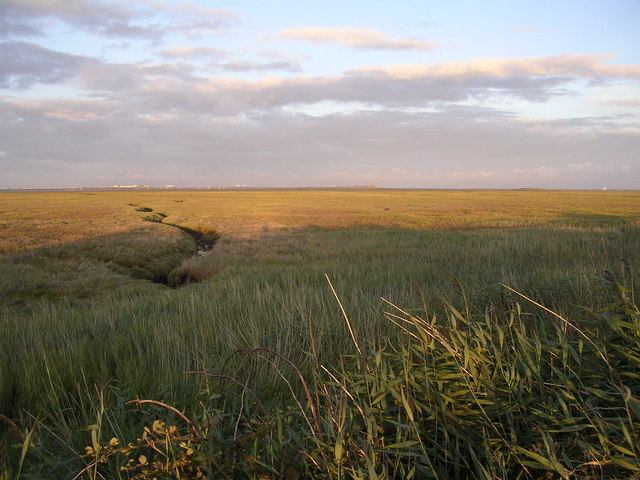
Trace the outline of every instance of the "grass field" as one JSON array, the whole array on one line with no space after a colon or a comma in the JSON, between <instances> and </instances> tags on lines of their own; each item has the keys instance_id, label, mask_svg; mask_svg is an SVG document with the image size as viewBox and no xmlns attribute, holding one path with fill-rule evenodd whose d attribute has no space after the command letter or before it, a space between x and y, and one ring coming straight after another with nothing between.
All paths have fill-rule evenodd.
<instances>
[{"instance_id":1,"label":"grass field","mask_svg":"<svg viewBox=\"0 0 640 480\"><path fill-rule=\"evenodd\" d=\"M84 469L83 478L196 478L197 472L216 478L446 478L627 478L639 471L640 379L633 369L640 366L640 327L634 303L634 267L640 266L640 192L530 191L287 190L279 191L135 191L0 193L0 422L2 426L0 478L72 478ZM198 434L174 433L176 416L160 404L125 405L133 399L154 400L199 420ZM218 240L209 254L196 257L194 233ZM573 327L501 285L515 289L578 327ZM439 386L440 398L424 388L432 381ZM297 370L313 392L306 398ZM149 430L142 445L136 443L146 425ZM164 473L150 459L161 456Z\"/></svg>"}]
</instances>

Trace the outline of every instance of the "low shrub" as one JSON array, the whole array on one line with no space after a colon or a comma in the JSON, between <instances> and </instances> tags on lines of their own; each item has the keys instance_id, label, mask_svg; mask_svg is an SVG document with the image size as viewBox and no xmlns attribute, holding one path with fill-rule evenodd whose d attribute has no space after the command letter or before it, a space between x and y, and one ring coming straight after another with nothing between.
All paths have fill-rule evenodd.
<instances>
[{"instance_id":1,"label":"low shrub","mask_svg":"<svg viewBox=\"0 0 640 480\"><path fill-rule=\"evenodd\" d=\"M173 288L177 288L188 284L201 282L212 276L212 272L208 269L193 260L187 260L170 272L167 279L167 285Z\"/></svg>"}]
</instances>

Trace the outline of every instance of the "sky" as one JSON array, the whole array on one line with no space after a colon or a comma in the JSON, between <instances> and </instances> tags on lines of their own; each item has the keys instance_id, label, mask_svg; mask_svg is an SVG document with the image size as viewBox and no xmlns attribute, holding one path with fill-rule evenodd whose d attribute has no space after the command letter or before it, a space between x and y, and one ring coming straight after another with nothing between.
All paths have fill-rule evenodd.
<instances>
[{"instance_id":1,"label":"sky","mask_svg":"<svg viewBox=\"0 0 640 480\"><path fill-rule=\"evenodd\" d=\"M640 189L640 0L615 0L353 1L221 0L0 0L0 188L104 187L113 185L297 187L369 185L392 188L495 188Z\"/></svg>"}]
</instances>

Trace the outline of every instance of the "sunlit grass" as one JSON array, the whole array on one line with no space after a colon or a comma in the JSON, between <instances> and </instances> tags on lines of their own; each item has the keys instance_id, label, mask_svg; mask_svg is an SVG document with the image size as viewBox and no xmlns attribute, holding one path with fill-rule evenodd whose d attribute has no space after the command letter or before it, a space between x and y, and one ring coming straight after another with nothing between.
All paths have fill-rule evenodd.
<instances>
[{"instance_id":1,"label":"sunlit grass","mask_svg":"<svg viewBox=\"0 0 640 480\"><path fill-rule=\"evenodd\" d=\"M590 191L416 191L412 190L312 191L230 191L96 192L0 193L0 251L14 251L122 232L139 226L139 220L144 215L135 208L146 207L168 215L166 221L191 227L207 225L224 234L257 234L264 230L291 228L344 228L443 229L548 226L556 225L577 226L638 225L640 196L639 192Z\"/></svg>"}]
</instances>

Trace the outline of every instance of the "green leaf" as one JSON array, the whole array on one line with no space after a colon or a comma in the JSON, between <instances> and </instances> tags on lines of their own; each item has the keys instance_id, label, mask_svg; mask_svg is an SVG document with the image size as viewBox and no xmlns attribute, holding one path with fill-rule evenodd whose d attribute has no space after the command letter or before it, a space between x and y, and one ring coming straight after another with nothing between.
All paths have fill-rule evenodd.
<instances>
[{"instance_id":1,"label":"green leaf","mask_svg":"<svg viewBox=\"0 0 640 480\"><path fill-rule=\"evenodd\" d=\"M388 445L387 446L386 448L391 449L396 449L409 447L417 444L420 443L414 440L409 440L407 441L401 442Z\"/></svg>"},{"instance_id":2,"label":"green leaf","mask_svg":"<svg viewBox=\"0 0 640 480\"><path fill-rule=\"evenodd\" d=\"M407 413L409 419L412 423L414 421L414 417L413 413L404 394L404 391L401 391L401 397L403 405Z\"/></svg>"},{"instance_id":3,"label":"green leaf","mask_svg":"<svg viewBox=\"0 0 640 480\"><path fill-rule=\"evenodd\" d=\"M554 471L567 478L568 472L557 460L553 459L548 459L541 455L537 453L530 451L518 446L514 446L515 450L525 455L534 460L539 464L537 468L544 468Z\"/></svg>"},{"instance_id":4,"label":"green leaf","mask_svg":"<svg viewBox=\"0 0 640 480\"><path fill-rule=\"evenodd\" d=\"M624 447L611 443L610 443L613 448L626 455L633 456L634 456L634 452Z\"/></svg>"},{"instance_id":5,"label":"green leaf","mask_svg":"<svg viewBox=\"0 0 640 480\"><path fill-rule=\"evenodd\" d=\"M636 420L640 421L640 400L632 396L628 399L627 404L630 408L636 419Z\"/></svg>"},{"instance_id":6,"label":"green leaf","mask_svg":"<svg viewBox=\"0 0 640 480\"><path fill-rule=\"evenodd\" d=\"M343 449L343 437L341 434L338 438L334 447L334 454L335 460L339 463L340 463L343 457L344 450Z\"/></svg>"},{"instance_id":7,"label":"green leaf","mask_svg":"<svg viewBox=\"0 0 640 480\"><path fill-rule=\"evenodd\" d=\"M640 471L640 468L636 459L631 457L612 457L611 459L612 463L616 464L625 468L632 471Z\"/></svg>"}]
</instances>

